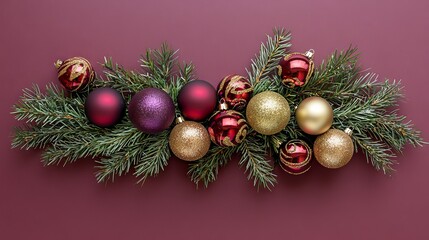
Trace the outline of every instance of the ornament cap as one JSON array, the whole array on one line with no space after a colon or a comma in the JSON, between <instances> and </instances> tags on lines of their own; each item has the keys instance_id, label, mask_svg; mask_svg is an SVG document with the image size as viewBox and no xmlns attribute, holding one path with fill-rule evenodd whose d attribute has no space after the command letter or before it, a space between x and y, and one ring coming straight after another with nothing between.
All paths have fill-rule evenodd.
<instances>
[{"instance_id":1,"label":"ornament cap","mask_svg":"<svg viewBox=\"0 0 429 240\"><path fill-rule=\"evenodd\" d=\"M54 63L54 65L57 69L61 67L60 66L63 64L63 61L59 59Z\"/></svg>"},{"instance_id":2,"label":"ornament cap","mask_svg":"<svg viewBox=\"0 0 429 240\"><path fill-rule=\"evenodd\" d=\"M181 123L186 121L185 120L180 114L179 116L177 116L175 121L176 125Z\"/></svg>"},{"instance_id":3,"label":"ornament cap","mask_svg":"<svg viewBox=\"0 0 429 240\"><path fill-rule=\"evenodd\" d=\"M312 59L314 55L315 51L312 49L311 49L307 51L304 55L310 59Z\"/></svg>"},{"instance_id":4,"label":"ornament cap","mask_svg":"<svg viewBox=\"0 0 429 240\"><path fill-rule=\"evenodd\" d=\"M350 128L346 128L344 131L347 135L352 136L353 132L354 131Z\"/></svg>"},{"instance_id":5,"label":"ornament cap","mask_svg":"<svg viewBox=\"0 0 429 240\"><path fill-rule=\"evenodd\" d=\"M219 109L221 111L229 110L228 109L228 105L223 97L219 102L218 110Z\"/></svg>"}]
</instances>

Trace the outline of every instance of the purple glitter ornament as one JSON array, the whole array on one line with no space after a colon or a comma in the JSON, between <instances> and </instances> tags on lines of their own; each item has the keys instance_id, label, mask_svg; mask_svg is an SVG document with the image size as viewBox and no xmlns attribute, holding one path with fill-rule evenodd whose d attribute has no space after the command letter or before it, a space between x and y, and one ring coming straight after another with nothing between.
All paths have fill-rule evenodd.
<instances>
[{"instance_id":1,"label":"purple glitter ornament","mask_svg":"<svg viewBox=\"0 0 429 240\"><path fill-rule=\"evenodd\" d=\"M155 88L147 88L139 92L134 95L131 100L128 107L128 113L130 120L136 128L145 133L154 134L159 133L168 128L172 123L175 117L175 107L172 99L165 91Z\"/></svg>"}]
</instances>

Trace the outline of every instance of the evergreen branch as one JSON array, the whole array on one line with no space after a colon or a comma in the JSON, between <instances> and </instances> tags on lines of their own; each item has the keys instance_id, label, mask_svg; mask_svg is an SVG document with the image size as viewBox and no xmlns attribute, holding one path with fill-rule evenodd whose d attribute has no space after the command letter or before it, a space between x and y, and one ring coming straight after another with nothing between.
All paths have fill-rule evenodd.
<instances>
[{"instance_id":1,"label":"evergreen branch","mask_svg":"<svg viewBox=\"0 0 429 240\"><path fill-rule=\"evenodd\" d=\"M245 165L245 171L248 172L248 180L253 179L254 186L258 188L262 186L263 187L269 189L276 183L276 176L273 172L273 168L265 158L265 152L263 148L259 145L257 140L253 137L248 135L244 141L239 145L238 149L242 155L238 165Z\"/></svg>"},{"instance_id":2,"label":"evergreen branch","mask_svg":"<svg viewBox=\"0 0 429 240\"><path fill-rule=\"evenodd\" d=\"M14 105L12 113L17 120L26 120L27 123L34 123L40 125L51 125L58 124L67 125L71 123L77 125L85 124L87 120L84 111L84 99L80 97L70 98L66 96L63 90L59 90L54 84L48 84L46 87L46 94L42 93L38 85L34 85L32 89L24 89L23 94L18 104Z\"/></svg>"},{"instance_id":3,"label":"evergreen branch","mask_svg":"<svg viewBox=\"0 0 429 240\"><path fill-rule=\"evenodd\" d=\"M117 144L112 142L111 144L117 147L118 150L114 151L106 157L96 162L100 165L97 167L96 178L98 182L105 182L109 180L114 181L115 176L120 176L125 174L129 172L131 167L136 165L145 158L147 149L154 147L150 143L157 141L157 135L150 135L139 132L137 129L131 127L127 129L128 133L124 134L121 143ZM104 143L109 145L109 140ZM114 141L114 138L110 139ZM118 127L118 131L120 130ZM120 137L118 140L120 141Z\"/></svg>"},{"instance_id":4,"label":"evergreen branch","mask_svg":"<svg viewBox=\"0 0 429 240\"><path fill-rule=\"evenodd\" d=\"M253 94L255 95L262 92L267 91L273 91L278 93L284 96L287 96L288 89L283 85L281 80L279 76L275 75L271 76L269 77L271 78L266 78L262 80L255 85L254 84L254 89ZM286 100L293 101L293 99L289 98Z\"/></svg>"},{"instance_id":5,"label":"evergreen branch","mask_svg":"<svg viewBox=\"0 0 429 240\"><path fill-rule=\"evenodd\" d=\"M169 131L166 130L152 138L148 139L145 145L145 149L144 154L142 158L138 159L137 164L135 167L135 171L134 175L140 178L138 182L143 183L149 177L153 177L158 175L161 170L164 170L168 163L168 159L171 157L168 142Z\"/></svg>"},{"instance_id":6,"label":"evergreen branch","mask_svg":"<svg viewBox=\"0 0 429 240\"><path fill-rule=\"evenodd\" d=\"M150 50L150 49L146 51L146 55L142 57L140 61L141 63L141 67L146 71L147 71L151 79L150 84L154 87L160 88L166 90L171 77L173 72L173 67L177 64L177 59L176 55L178 50L174 51L168 47L168 45L164 43L159 50Z\"/></svg>"},{"instance_id":7,"label":"evergreen branch","mask_svg":"<svg viewBox=\"0 0 429 240\"><path fill-rule=\"evenodd\" d=\"M168 84L167 93L171 96L173 100L176 105L176 109L178 109L177 106L177 98L181 88L187 83L190 81L194 80L194 76L193 74L194 70L194 66L191 64L184 63L183 66L180 67L178 75L173 77L172 78L169 85Z\"/></svg>"},{"instance_id":8,"label":"evergreen branch","mask_svg":"<svg viewBox=\"0 0 429 240\"><path fill-rule=\"evenodd\" d=\"M283 29L273 29L274 37L267 35L267 42L261 44L259 55L256 55L254 59L251 60L251 70L246 70L248 74L250 82L254 86L261 81L267 78L271 74L278 64L280 60L285 55L287 49L291 46L290 42L291 34Z\"/></svg>"},{"instance_id":9,"label":"evergreen branch","mask_svg":"<svg viewBox=\"0 0 429 240\"><path fill-rule=\"evenodd\" d=\"M399 115L394 111L384 115L383 120L378 121L374 126L368 129L369 135L378 140L384 142L397 151L401 152L407 142L415 147L422 146L428 143L424 142L421 136L421 132L415 129L413 125L410 121L404 122L406 118L405 116Z\"/></svg>"},{"instance_id":10,"label":"evergreen branch","mask_svg":"<svg viewBox=\"0 0 429 240\"><path fill-rule=\"evenodd\" d=\"M201 181L207 189L209 184L217 179L219 168L225 166L226 164L237 150L237 147L227 147L214 146L210 150L203 158L195 162L189 163L188 174L193 182L198 186Z\"/></svg>"},{"instance_id":11,"label":"evergreen branch","mask_svg":"<svg viewBox=\"0 0 429 240\"><path fill-rule=\"evenodd\" d=\"M380 141L374 140L364 134L358 133L353 133L352 138L355 144L361 148L365 154L367 162L371 162L375 169L383 171L384 174L389 174L394 171L393 166L397 162L391 159L396 157L396 156L388 145Z\"/></svg>"},{"instance_id":12,"label":"evergreen branch","mask_svg":"<svg viewBox=\"0 0 429 240\"><path fill-rule=\"evenodd\" d=\"M78 142L59 141L47 148L42 154L42 161L45 166L52 165L59 165L62 163L63 166L75 162L76 160L88 157L94 158L97 157L92 150L91 146L93 143L92 139L86 138L82 138L82 140Z\"/></svg>"},{"instance_id":13,"label":"evergreen branch","mask_svg":"<svg viewBox=\"0 0 429 240\"><path fill-rule=\"evenodd\" d=\"M289 89L289 96L295 98L299 98L299 102L305 98L311 96L319 96L335 104L340 104L345 101L355 98L358 93L367 86L362 84L364 82L370 84L375 82L370 82L374 76L370 75L359 78L360 69L357 65L357 61L358 57L356 48L350 48L345 51L337 52L336 50L327 61L323 61L319 68L315 70L313 75L308 82L308 83L301 88Z\"/></svg>"},{"instance_id":14,"label":"evergreen branch","mask_svg":"<svg viewBox=\"0 0 429 240\"><path fill-rule=\"evenodd\" d=\"M31 149L44 148L48 146L52 143L60 141L68 137L74 138L70 136L75 136L79 135L81 137L86 134L93 132L89 130L85 134L81 129L78 133L75 128L70 128L44 127L29 125L24 125L26 126L19 127L15 129L15 136L12 142L12 147L15 148L20 147L27 150Z\"/></svg>"},{"instance_id":15,"label":"evergreen branch","mask_svg":"<svg viewBox=\"0 0 429 240\"><path fill-rule=\"evenodd\" d=\"M98 183L110 181L114 182L115 176L121 176L127 174L130 170L132 166L136 164L137 160L142 156L138 154L133 154L132 156L127 152L119 151L109 157L104 158L96 162L99 164L96 168L98 169L95 175Z\"/></svg>"},{"instance_id":16,"label":"evergreen branch","mask_svg":"<svg viewBox=\"0 0 429 240\"><path fill-rule=\"evenodd\" d=\"M330 57L327 61L323 61L318 69L315 70L310 80L302 89L308 91L323 89L330 88L333 86L340 84L341 85L347 83L350 78L349 76L350 74L354 75L358 73L357 61L358 59L357 48L350 47L345 51L335 51Z\"/></svg>"},{"instance_id":17,"label":"evergreen branch","mask_svg":"<svg viewBox=\"0 0 429 240\"><path fill-rule=\"evenodd\" d=\"M106 58L105 56L103 66L105 70L104 72L105 78L99 77L93 82L93 87L110 87L115 89L123 93L134 93L139 91L147 87L151 86L150 82L150 78L149 74L145 74L139 73L132 71L128 71L122 66L118 64L114 64L111 58Z\"/></svg>"}]
</instances>

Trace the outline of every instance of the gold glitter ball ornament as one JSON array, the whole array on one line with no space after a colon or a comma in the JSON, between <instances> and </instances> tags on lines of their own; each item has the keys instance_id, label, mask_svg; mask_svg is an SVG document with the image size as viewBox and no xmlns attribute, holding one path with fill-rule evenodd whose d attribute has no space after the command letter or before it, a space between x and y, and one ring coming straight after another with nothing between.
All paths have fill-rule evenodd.
<instances>
[{"instance_id":1,"label":"gold glitter ball ornament","mask_svg":"<svg viewBox=\"0 0 429 240\"><path fill-rule=\"evenodd\" d=\"M348 134L343 131L336 129L330 129L325 133L317 137L314 143L313 149L316 160L322 165L327 168L335 169L340 168L346 165L351 159L353 155L354 151L354 146L351 138Z\"/></svg>"},{"instance_id":2,"label":"gold glitter ball ornament","mask_svg":"<svg viewBox=\"0 0 429 240\"><path fill-rule=\"evenodd\" d=\"M308 134L313 135L319 135L329 130L332 125L333 119L333 110L330 104L323 98L313 96L315 97L309 97L305 99L301 102L297 108L295 113L297 122L301 130Z\"/></svg>"},{"instance_id":3,"label":"gold glitter ball ornament","mask_svg":"<svg viewBox=\"0 0 429 240\"><path fill-rule=\"evenodd\" d=\"M203 125L199 123L191 121L184 121L179 119L178 123L172 130L169 137L169 145L171 150L175 156L182 160L187 161L194 161L199 159L206 155L210 147L211 142L210 137L207 131Z\"/></svg>"},{"instance_id":4,"label":"gold glitter ball ornament","mask_svg":"<svg viewBox=\"0 0 429 240\"><path fill-rule=\"evenodd\" d=\"M271 91L265 91L254 96L249 102L246 109L246 117L249 125L256 131L261 134L266 135L272 135L277 133L281 131L285 128L289 121L290 117L290 108L288 103L286 99L281 95L275 92Z\"/></svg>"}]
</instances>

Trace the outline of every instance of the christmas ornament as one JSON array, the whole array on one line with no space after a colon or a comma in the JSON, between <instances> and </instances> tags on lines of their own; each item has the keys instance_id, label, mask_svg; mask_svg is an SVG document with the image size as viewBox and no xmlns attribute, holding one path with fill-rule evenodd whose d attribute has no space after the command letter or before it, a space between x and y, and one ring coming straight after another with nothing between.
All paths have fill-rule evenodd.
<instances>
[{"instance_id":1,"label":"christmas ornament","mask_svg":"<svg viewBox=\"0 0 429 240\"><path fill-rule=\"evenodd\" d=\"M54 64L58 70L58 78L61 84L69 91L77 91L82 89L90 83L94 78L94 72L92 67L90 63L87 59L80 57L76 57L65 60L63 63L60 59Z\"/></svg>"},{"instance_id":2,"label":"christmas ornament","mask_svg":"<svg viewBox=\"0 0 429 240\"><path fill-rule=\"evenodd\" d=\"M145 133L154 134L159 133L168 128L174 120L175 116L175 107L172 99L165 91L155 88L146 88L139 92L134 95L131 100L128 107L128 112L130 120L136 128Z\"/></svg>"},{"instance_id":3,"label":"christmas ornament","mask_svg":"<svg viewBox=\"0 0 429 240\"><path fill-rule=\"evenodd\" d=\"M219 98L224 99L228 105L229 108L234 109L239 111L243 110L252 96L253 89L249 81L245 78L239 75L230 75L222 79L217 88L217 91Z\"/></svg>"},{"instance_id":4,"label":"christmas ornament","mask_svg":"<svg viewBox=\"0 0 429 240\"><path fill-rule=\"evenodd\" d=\"M123 117L125 112L125 102L121 94L117 91L111 88L99 88L92 91L88 96L85 103L85 111L86 115L90 122L100 127L110 127L114 125L120 121Z\"/></svg>"},{"instance_id":5,"label":"christmas ornament","mask_svg":"<svg viewBox=\"0 0 429 240\"><path fill-rule=\"evenodd\" d=\"M319 135L327 131L331 127L333 120L333 111L331 105L324 99L320 97L310 97L305 99L301 102L297 108L295 113L297 122L301 130L308 134L313 135Z\"/></svg>"},{"instance_id":6,"label":"christmas ornament","mask_svg":"<svg viewBox=\"0 0 429 240\"><path fill-rule=\"evenodd\" d=\"M214 115L210 118L208 130L210 137L211 141L217 145L222 146L236 146L241 143L246 136L248 127L243 115L236 111L232 110L228 110L228 105L224 102L222 102L219 107L219 111Z\"/></svg>"},{"instance_id":7,"label":"christmas ornament","mask_svg":"<svg viewBox=\"0 0 429 240\"><path fill-rule=\"evenodd\" d=\"M304 54L300 53L291 53L282 58L277 67L278 71L278 75L282 78L282 83L287 86L291 88L296 87L302 87L307 83L311 76L314 70L314 64L312 59L315 51L311 49Z\"/></svg>"},{"instance_id":8,"label":"christmas ornament","mask_svg":"<svg viewBox=\"0 0 429 240\"><path fill-rule=\"evenodd\" d=\"M194 80L186 84L180 91L178 97L178 106L182 114L186 119L196 121L202 121L209 117L209 116L214 110L216 106L217 99L216 98L216 91L213 86L209 83L205 81L199 80Z\"/></svg>"},{"instance_id":9,"label":"christmas ornament","mask_svg":"<svg viewBox=\"0 0 429 240\"><path fill-rule=\"evenodd\" d=\"M291 174L296 175L302 174L308 171L311 167L310 163L312 156L312 150L304 141L296 139L297 140L292 140L280 146L280 165L283 170Z\"/></svg>"},{"instance_id":10,"label":"christmas ornament","mask_svg":"<svg viewBox=\"0 0 429 240\"><path fill-rule=\"evenodd\" d=\"M255 131L264 135L272 135L277 133L284 129L289 121L290 117L290 108L288 103L286 99L281 95L275 92L270 91L266 91L256 95L250 100L246 109L246 117L249 124Z\"/></svg>"},{"instance_id":11,"label":"christmas ornament","mask_svg":"<svg viewBox=\"0 0 429 240\"><path fill-rule=\"evenodd\" d=\"M314 148L314 155L316 159L319 163L325 167L334 169L342 167L346 165L351 159L353 155L354 150L354 146L351 137L345 132L340 130L334 129L330 129L325 133L317 137L314 143L313 150ZM349 135L351 131L347 129Z\"/></svg>"},{"instance_id":12,"label":"christmas ornament","mask_svg":"<svg viewBox=\"0 0 429 240\"><path fill-rule=\"evenodd\" d=\"M181 116L176 120L177 124L172 130L169 137L169 145L171 150L175 156L182 160L187 161L194 161L199 159L206 155L210 147L210 137L207 131L203 125L199 123L192 121L185 121Z\"/></svg>"}]
</instances>

